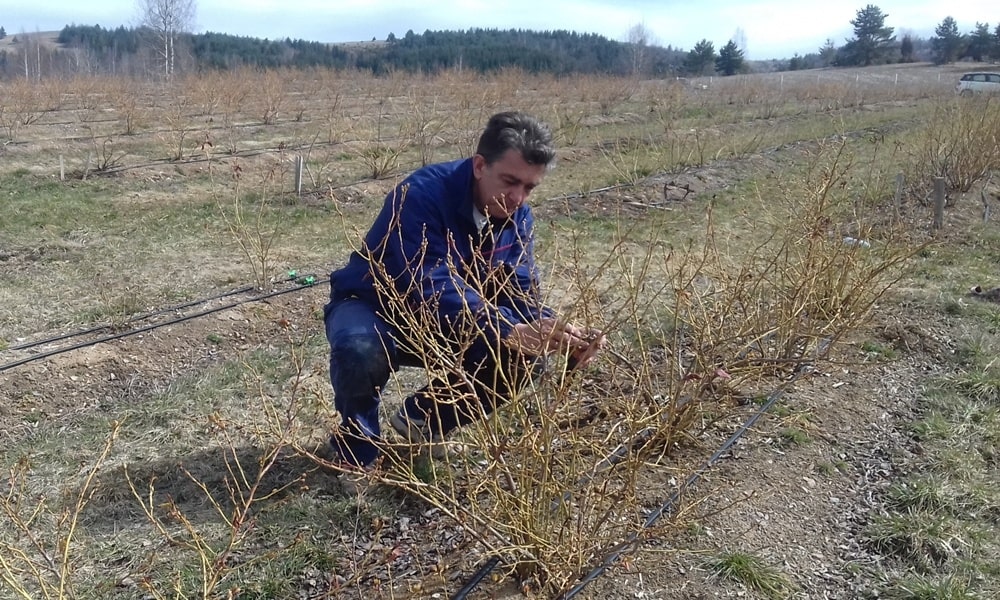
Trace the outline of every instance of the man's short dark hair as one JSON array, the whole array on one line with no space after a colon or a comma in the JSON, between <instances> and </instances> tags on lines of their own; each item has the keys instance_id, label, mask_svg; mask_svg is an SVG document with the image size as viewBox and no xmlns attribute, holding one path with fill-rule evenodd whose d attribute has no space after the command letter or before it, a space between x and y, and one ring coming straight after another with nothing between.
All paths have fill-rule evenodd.
<instances>
[{"instance_id":1,"label":"man's short dark hair","mask_svg":"<svg viewBox=\"0 0 1000 600\"><path fill-rule=\"evenodd\" d=\"M555 150L552 134L548 126L533 116L518 111L510 111L496 114L490 118L478 142L476 153L483 156L487 164L494 164L507 150L515 149L528 164L550 167L555 161Z\"/></svg>"}]
</instances>

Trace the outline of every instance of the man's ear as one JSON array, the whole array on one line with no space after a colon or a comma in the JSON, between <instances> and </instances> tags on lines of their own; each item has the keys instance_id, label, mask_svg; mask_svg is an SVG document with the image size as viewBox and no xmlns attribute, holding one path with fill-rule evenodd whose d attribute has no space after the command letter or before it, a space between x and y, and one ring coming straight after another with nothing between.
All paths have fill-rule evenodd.
<instances>
[{"instance_id":1,"label":"man's ear","mask_svg":"<svg viewBox=\"0 0 1000 600\"><path fill-rule=\"evenodd\" d=\"M479 180L482 176L483 172L487 165L485 158L481 154L476 154L472 156L473 166L473 170L475 179Z\"/></svg>"}]
</instances>

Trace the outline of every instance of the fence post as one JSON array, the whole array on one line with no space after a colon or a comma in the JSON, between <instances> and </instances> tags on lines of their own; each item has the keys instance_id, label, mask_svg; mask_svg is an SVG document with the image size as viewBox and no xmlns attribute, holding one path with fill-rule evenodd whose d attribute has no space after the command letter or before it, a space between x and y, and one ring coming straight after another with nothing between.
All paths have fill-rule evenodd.
<instances>
[{"instance_id":1,"label":"fence post","mask_svg":"<svg viewBox=\"0 0 1000 600\"><path fill-rule=\"evenodd\" d=\"M905 180L903 173L898 173L896 176L896 184L894 198L894 205L895 215L897 218L900 216L902 195Z\"/></svg>"},{"instance_id":2,"label":"fence post","mask_svg":"<svg viewBox=\"0 0 1000 600\"><path fill-rule=\"evenodd\" d=\"M295 158L295 191L296 195L301 195L304 163L303 159L301 155L297 155Z\"/></svg>"},{"instance_id":3,"label":"fence post","mask_svg":"<svg viewBox=\"0 0 1000 600\"><path fill-rule=\"evenodd\" d=\"M65 181L65 164L63 155L59 155L60 181Z\"/></svg>"},{"instance_id":4,"label":"fence post","mask_svg":"<svg viewBox=\"0 0 1000 600\"><path fill-rule=\"evenodd\" d=\"M82 178L84 181L87 179L90 169L93 158L93 154L91 151L88 155L85 167Z\"/></svg>"},{"instance_id":5,"label":"fence post","mask_svg":"<svg viewBox=\"0 0 1000 600\"><path fill-rule=\"evenodd\" d=\"M933 181L934 185L934 198L935 202L934 209L934 217L932 228L935 232L943 227L944 210L946 197L945 190L945 181L943 177L935 177Z\"/></svg>"}]
</instances>

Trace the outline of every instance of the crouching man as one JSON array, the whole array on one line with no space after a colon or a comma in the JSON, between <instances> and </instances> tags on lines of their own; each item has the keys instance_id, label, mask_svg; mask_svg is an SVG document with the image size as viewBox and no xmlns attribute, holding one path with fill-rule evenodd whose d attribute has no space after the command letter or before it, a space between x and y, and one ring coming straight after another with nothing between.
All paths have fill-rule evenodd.
<instances>
[{"instance_id":1,"label":"crouching man","mask_svg":"<svg viewBox=\"0 0 1000 600\"><path fill-rule=\"evenodd\" d=\"M380 395L392 372L403 366L429 367L430 383L407 397L389 423L412 443L442 444L453 430L486 416L518 393L534 372L538 358L553 352L564 352L578 367L589 365L606 342L600 331L583 329L563 320L541 302L533 253L533 216L527 200L556 160L550 129L534 117L518 112L502 112L490 118L471 158L423 167L410 175L385 197L384 206L357 250L350 255L346 266L331 273L331 298L324 311L326 333L330 346L330 376L341 424L330 440L344 467L366 469L378 460L381 435L379 416Z\"/></svg>"}]
</instances>

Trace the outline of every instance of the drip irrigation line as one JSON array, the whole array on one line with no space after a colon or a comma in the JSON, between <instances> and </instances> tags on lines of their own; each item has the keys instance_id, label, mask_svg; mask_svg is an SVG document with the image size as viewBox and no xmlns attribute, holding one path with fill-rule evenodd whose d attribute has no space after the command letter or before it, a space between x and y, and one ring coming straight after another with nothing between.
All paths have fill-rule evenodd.
<instances>
[{"instance_id":1,"label":"drip irrigation line","mask_svg":"<svg viewBox=\"0 0 1000 600\"><path fill-rule=\"evenodd\" d=\"M451 597L451 600L464 600L468 594L475 590L478 585L500 562L500 558L495 556L489 559L473 576L460 591Z\"/></svg>"},{"instance_id":2,"label":"drip irrigation line","mask_svg":"<svg viewBox=\"0 0 1000 600\"><path fill-rule=\"evenodd\" d=\"M213 296L184 303L134 316L125 321L125 323L133 323L200 304L254 290L253 284L242 287ZM45 339L9 347L8 350L21 350L93 333L111 328L113 325L106 324L87 329L76 331Z\"/></svg>"},{"instance_id":3,"label":"drip irrigation line","mask_svg":"<svg viewBox=\"0 0 1000 600\"><path fill-rule=\"evenodd\" d=\"M632 184L617 184L609 186L557 196L550 197L545 199L547 201L561 201L582 198L595 194L622 189L636 187Z\"/></svg>"},{"instance_id":4,"label":"drip irrigation line","mask_svg":"<svg viewBox=\"0 0 1000 600\"><path fill-rule=\"evenodd\" d=\"M53 350L1 365L0 364L0 373L34 361L79 349L132 336L166 326L183 322L218 312L244 304L299 291L329 281L325 279L320 280L313 278L309 284L302 284L297 287L270 292L266 294L255 296L169 320L144 326L139 328Z\"/></svg>"},{"instance_id":5,"label":"drip irrigation line","mask_svg":"<svg viewBox=\"0 0 1000 600\"><path fill-rule=\"evenodd\" d=\"M582 477L577 483L576 488L580 488L588 483L597 475L614 466L639 444L643 442L653 432L654 428L648 427L641 431L628 442L620 445L609 455L600 462L595 469L593 474ZM501 560L499 557L492 557L480 568L459 592L452 596L452 600L461 600L474 590L483 579L498 566ZM572 497L572 492L567 492L559 499L553 500L550 509L553 512Z\"/></svg>"},{"instance_id":6,"label":"drip irrigation line","mask_svg":"<svg viewBox=\"0 0 1000 600\"><path fill-rule=\"evenodd\" d=\"M102 170L93 169L90 174L96 176L105 175L113 175L128 171L145 168L175 165L188 165L230 158L250 158L278 151L278 148L264 148L264 149L244 151L231 154L227 153L217 153L210 156L200 155L191 155L175 160L170 158L160 159L154 159L150 162L144 164L126 165L118 166ZM291 150L301 149L302 145L284 149ZM327 145L326 141L318 144Z\"/></svg>"},{"instance_id":7,"label":"drip irrigation line","mask_svg":"<svg viewBox=\"0 0 1000 600\"><path fill-rule=\"evenodd\" d=\"M783 394L785 390L803 374L812 370L810 365L804 364L795 370L791 378L772 392L763 405L749 417L745 423L725 441L722 445L706 462L700 469L690 475L668 500L658 509L648 516L642 528L637 532L633 532L610 553L606 556L602 563L581 579L579 583L563 595L559 596L559 600L568 600L576 596L591 582L601 575L627 551L637 545L640 533L648 529L662 517L671 512L683 493L692 486L764 415Z\"/></svg>"},{"instance_id":8,"label":"drip irrigation line","mask_svg":"<svg viewBox=\"0 0 1000 600\"><path fill-rule=\"evenodd\" d=\"M591 582L599 577L627 551L638 543L640 533L648 529L664 516L669 513L685 491L692 486L764 415L783 394L786 388L796 381L802 374L811 371L811 363L800 363L788 380L772 391L763 405L749 417L745 423L716 450L701 468L691 474L667 501L658 509L649 515L640 530L629 535L606 555L601 564L583 577L572 589L560 596L558 600L569 600L578 594ZM475 590L479 583L501 563L500 557L492 557L474 574L462 589L452 596L450 600L465 600L470 592ZM606 468L613 466L623 458L632 447L648 434L648 430L643 430L628 443L619 447L601 463ZM829 340L824 340L821 348L829 344Z\"/></svg>"}]
</instances>

